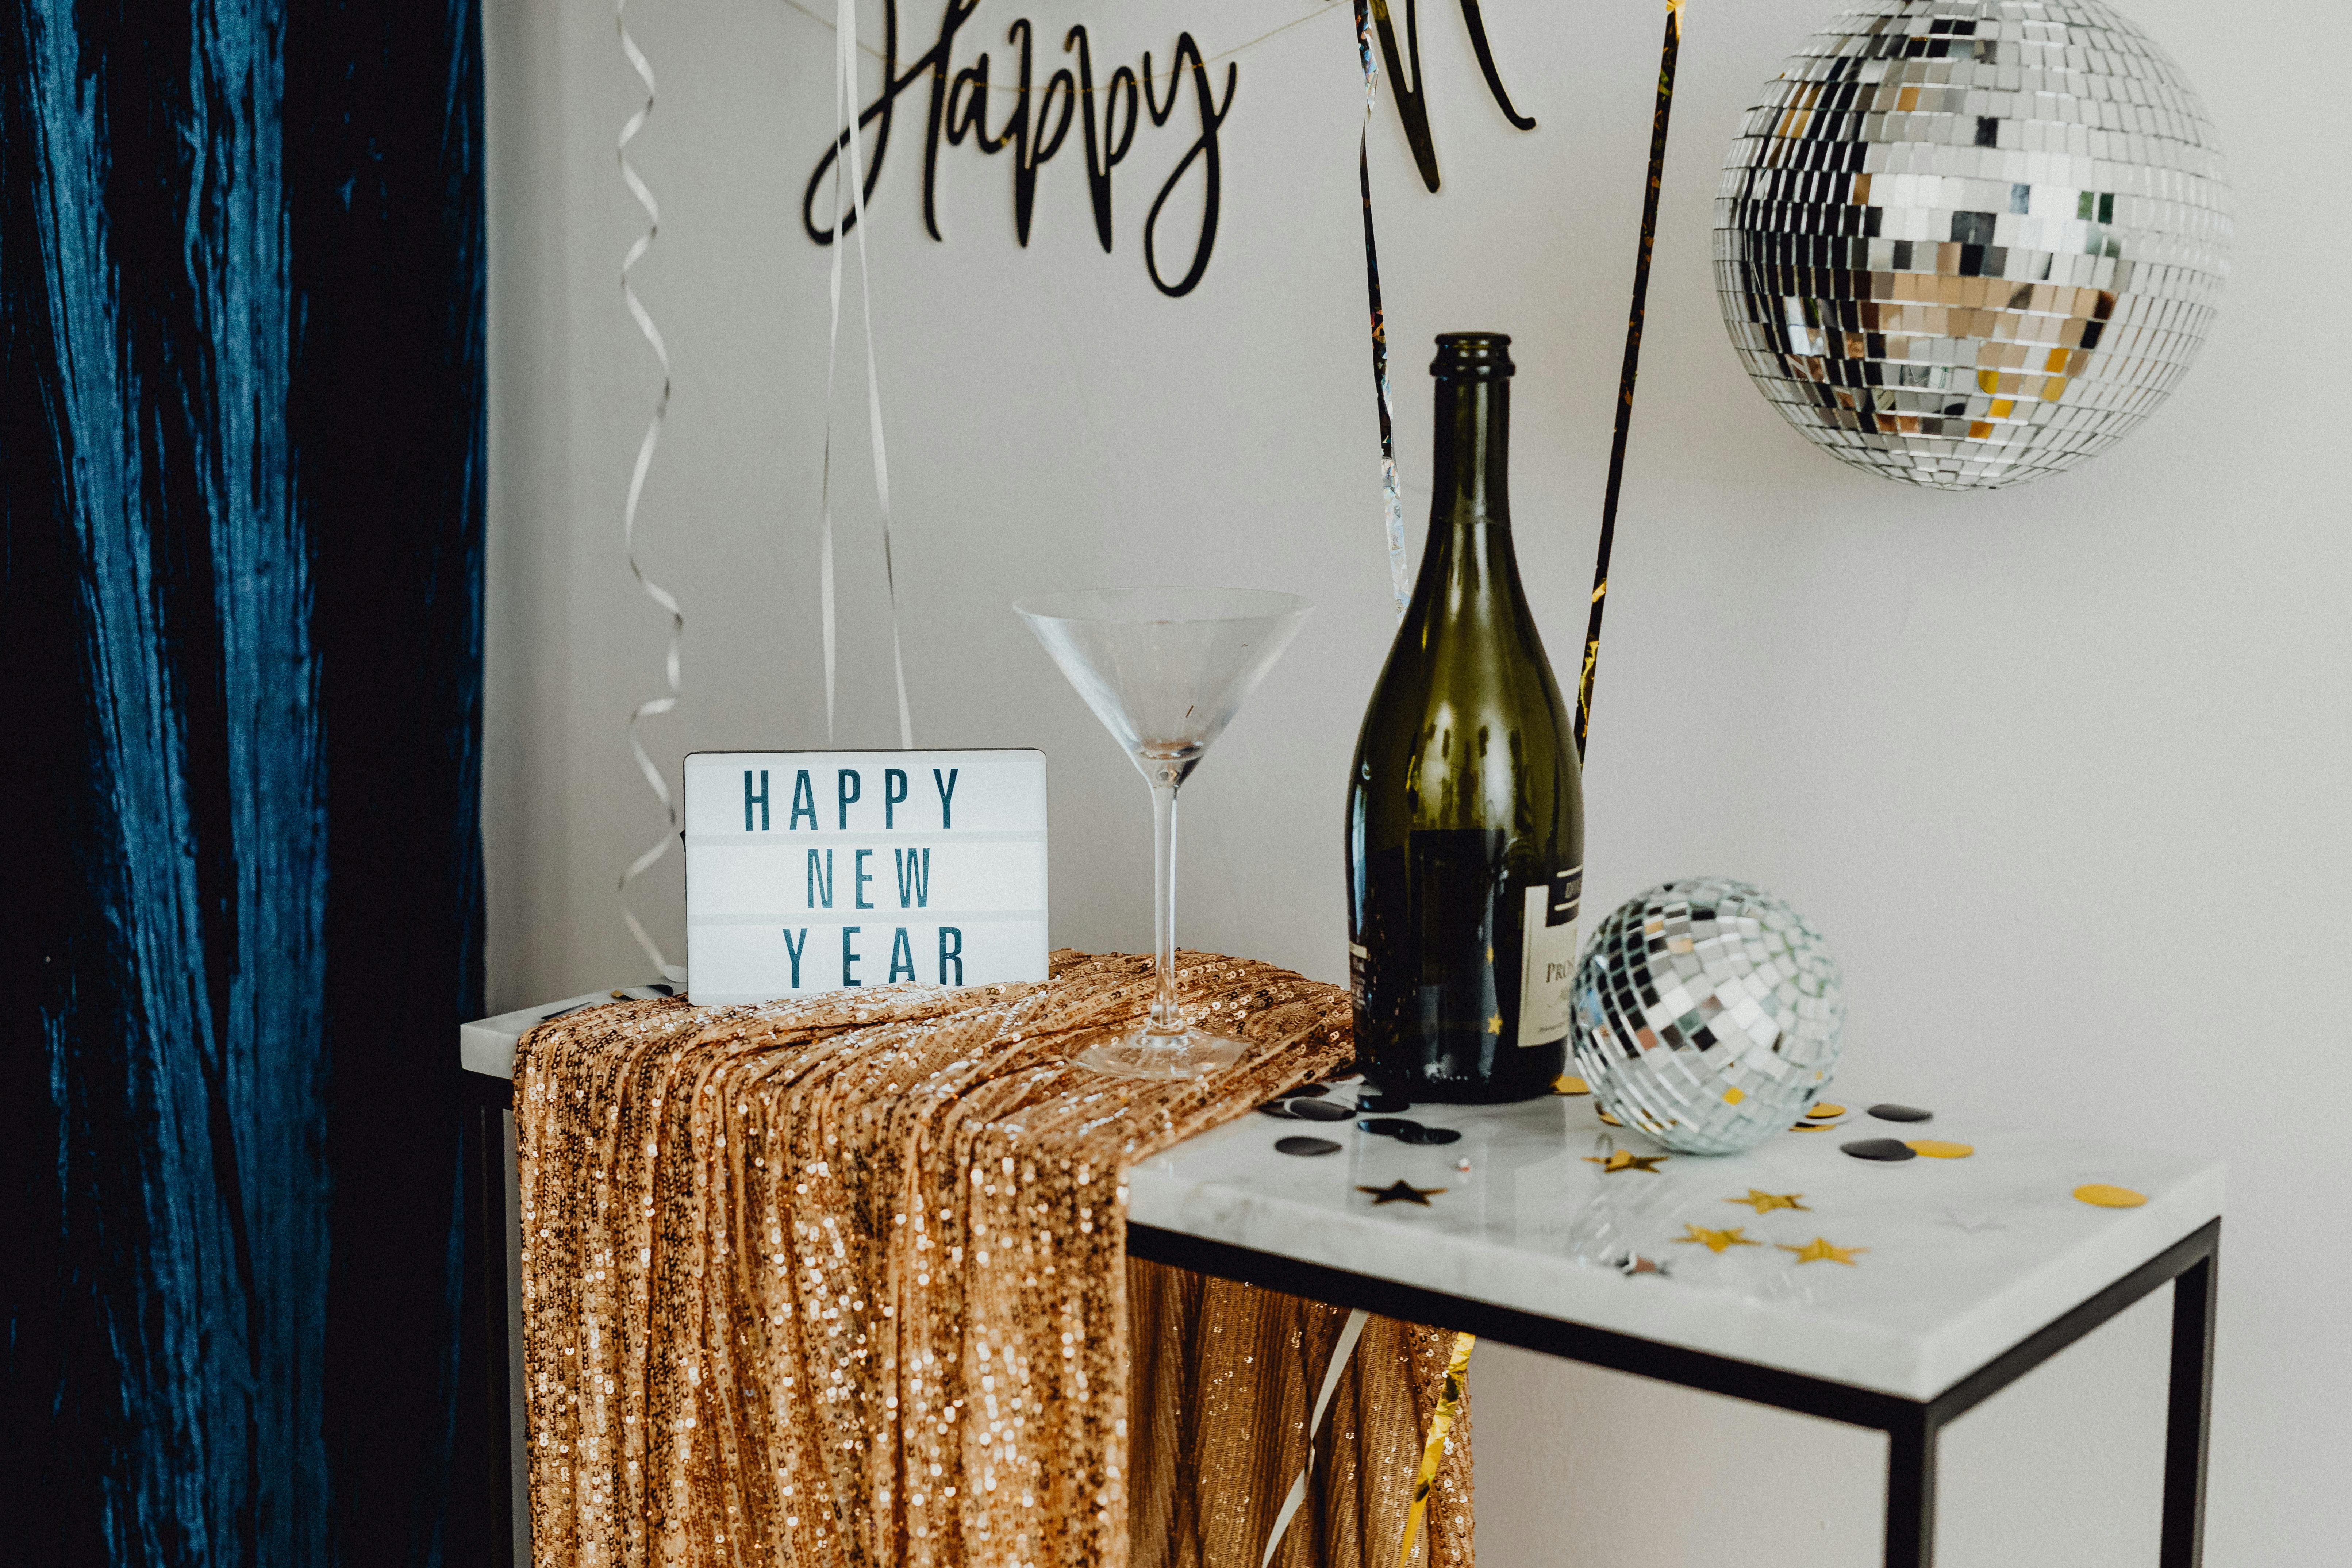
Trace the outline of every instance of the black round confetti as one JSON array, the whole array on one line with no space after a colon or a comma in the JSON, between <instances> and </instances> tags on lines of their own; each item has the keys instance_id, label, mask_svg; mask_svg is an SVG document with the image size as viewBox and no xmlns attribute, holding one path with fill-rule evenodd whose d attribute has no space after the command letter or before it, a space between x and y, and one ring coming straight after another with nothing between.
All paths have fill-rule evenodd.
<instances>
[{"instance_id":1,"label":"black round confetti","mask_svg":"<svg viewBox=\"0 0 2352 1568\"><path fill-rule=\"evenodd\" d=\"M1377 1135L1402 1136L1409 1131L1417 1130L1421 1124L1409 1120L1392 1117L1375 1117L1359 1122L1359 1129Z\"/></svg>"},{"instance_id":2,"label":"black round confetti","mask_svg":"<svg viewBox=\"0 0 2352 1568\"><path fill-rule=\"evenodd\" d=\"M1280 1100L1265 1102L1257 1108L1259 1113L1279 1119L1295 1119L1286 1102Z\"/></svg>"},{"instance_id":3,"label":"black round confetti","mask_svg":"<svg viewBox=\"0 0 2352 1568\"><path fill-rule=\"evenodd\" d=\"M1860 1140L1841 1144L1842 1151L1851 1156L1860 1159L1883 1162L1899 1162L1916 1158L1916 1152L1898 1140L1880 1138Z\"/></svg>"},{"instance_id":4,"label":"black round confetti","mask_svg":"<svg viewBox=\"0 0 2352 1568\"><path fill-rule=\"evenodd\" d=\"M1338 1121L1350 1119L1354 1113L1346 1107L1320 1100L1307 1100L1285 1102L1287 1114L1297 1119L1322 1121Z\"/></svg>"},{"instance_id":5,"label":"black round confetti","mask_svg":"<svg viewBox=\"0 0 2352 1568\"><path fill-rule=\"evenodd\" d=\"M1882 1103L1869 1107L1867 1114L1875 1119L1897 1122L1923 1122L1932 1120L1932 1112L1927 1110L1895 1103Z\"/></svg>"},{"instance_id":6,"label":"black round confetti","mask_svg":"<svg viewBox=\"0 0 2352 1568\"><path fill-rule=\"evenodd\" d=\"M1369 1087L1359 1093L1356 1110L1361 1112L1384 1113L1401 1112L1411 1109L1411 1102L1404 1095Z\"/></svg>"},{"instance_id":7,"label":"black round confetti","mask_svg":"<svg viewBox=\"0 0 2352 1568\"><path fill-rule=\"evenodd\" d=\"M1295 1156L1308 1157L1337 1152L1342 1147L1339 1143L1328 1139L1307 1136L1289 1136L1278 1140L1275 1146L1277 1152Z\"/></svg>"},{"instance_id":8,"label":"black round confetti","mask_svg":"<svg viewBox=\"0 0 2352 1568\"><path fill-rule=\"evenodd\" d=\"M1297 1098L1322 1098L1329 1093L1329 1086L1320 1083L1307 1083L1286 1091L1287 1096Z\"/></svg>"},{"instance_id":9,"label":"black round confetti","mask_svg":"<svg viewBox=\"0 0 2352 1568\"><path fill-rule=\"evenodd\" d=\"M1427 1145L1447 1144L1458 1141L1462 1135L1458 1130L1414 1124L1396 1134L1399 1142L1410 1144Z\"/></svg>"}]
</instances>

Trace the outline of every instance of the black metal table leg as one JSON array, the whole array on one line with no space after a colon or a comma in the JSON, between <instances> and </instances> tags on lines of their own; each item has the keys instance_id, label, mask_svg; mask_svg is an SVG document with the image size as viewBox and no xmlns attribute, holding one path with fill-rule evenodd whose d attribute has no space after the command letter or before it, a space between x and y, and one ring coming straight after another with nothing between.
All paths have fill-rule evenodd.
<instances>
[{"instance_id":1,"label":"black metal table leg","mask_svg":"<svg viewBox=\"0 0 2352 1568\"><path fill-rule=\"evenodd\" d=\"M2215 1233L2210 1250L2175 1280L2160 1558L2161 1568L2200 1568L2215 1334L2219 1233Z\"/></svg>"},{"instance_id":2,"label":"black metal table leg","mask_svg":"<svg viewBox=\"0 0 2352 1568\"><path fill-rule=\"evenodd\" d=\"M1886 1428L1890 1438L1885 1509L1885 1568L1931 1568L1934 1546L1938 1426L1928 1405L1916 1404Z\"/></svg>"}]
</instances>

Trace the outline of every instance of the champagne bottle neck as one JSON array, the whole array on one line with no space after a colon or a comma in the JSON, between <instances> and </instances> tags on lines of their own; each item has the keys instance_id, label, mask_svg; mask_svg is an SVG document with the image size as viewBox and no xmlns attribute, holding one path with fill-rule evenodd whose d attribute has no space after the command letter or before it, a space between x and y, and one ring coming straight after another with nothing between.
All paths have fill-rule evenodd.
<instances>
[{"instance_id":1,"label":"champagne bottle neck","mask_svg":"<svg viewBox=\"0 0 2352 1568\"><path fill-rule=\"evenodd\" d=\"M1507 477L1509 381L1499 378L1441 379L1435 384L1432 543L1454 529L1483 525L1508 526L1509 517Z\"/></svg>"}]
</instances>

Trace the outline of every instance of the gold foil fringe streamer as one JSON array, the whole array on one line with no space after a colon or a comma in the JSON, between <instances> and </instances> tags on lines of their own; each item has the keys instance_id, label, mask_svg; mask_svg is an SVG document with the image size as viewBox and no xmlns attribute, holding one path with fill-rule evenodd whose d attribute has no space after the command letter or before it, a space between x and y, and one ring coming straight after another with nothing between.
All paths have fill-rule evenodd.
<instances>
[{"instance_id":1,"label":"gold foil fringe streamer","mask_svg":"<svg viewBox=\"0 0 2352 1568\"><path fill-rule=\"evenodd\" d=\"M627 248L619 273L624 304L660 363L663 382L635 461L624 510L625 556L633 576L645 594L670 617L665 657L667 693L637 703L629 715L628 734L633 757L665 813L667 827L659 838L627 865L615 889L628 931L659 973L675 975L660 949L628 904L628 886L663 858L675 844L680 825L678 805L664 773L645 749L638 728L644 719L675 710L682 698L681 651L684 620L677 598L646 574L635 553L635 530L645 481L665 422L671 392L671 365L663 337L632 285L630 274L658 236L659 214L656 197L627 159L626 148L645 126L656 104L656 80L647 59L625 26L625 13L631 0L615 0L616 29L625 56L644 83L647 96L643 106L628 118L616 139L616 159L625 184L646 213L647 227Z\"/></svg>"},{"instance_id":2,"label":"gold foil fringe streamer","mask_svg":"<svg viewBox=\"0 0 2352 1568\"><path fill-rule=\"evenodd\" d=\"M1675 79L1681 37L1682 0L1668 0L1655 102L1636 268L1613 428L1612 452L1584 647L1579 675L1574 736L1580 764L1584 757L1616 519L1636 382Z\"/></svg>"},{"instance_id":3,"label":"gold foil fringe streamer","mask_svg":"<svg viewBox=\"0 0 2352 1568\"><path fill-rule=\"evenodd\" d=\"M1469 1358L1476 1338L1468 1332L1455 1333L1441 1400L1432 1420L1431 1432L1423 1455L1398 1557L1399 1568L1405 1568L1409 1562L1451 1431L1458 1416Z\"/></svg>"}]
</instances>

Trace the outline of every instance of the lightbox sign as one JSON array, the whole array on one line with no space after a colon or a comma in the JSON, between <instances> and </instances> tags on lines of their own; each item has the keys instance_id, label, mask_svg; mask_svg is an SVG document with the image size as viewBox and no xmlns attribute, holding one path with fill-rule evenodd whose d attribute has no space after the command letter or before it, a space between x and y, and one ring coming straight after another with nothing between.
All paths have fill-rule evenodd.
<instances>
[{"instance_id":1,"label":"lightbox sign","mask_svg":"<svg viewBox=\"0 0 2352 1568\"><path fill-rule=\"evenodd\" d=\"M1034 749L940 752L697 752L685 759L689 992L698 1004L749 1002L910 981L951 985L1046 979L1047 851L1045 758Z\"/></svg>"}]
</instances>

